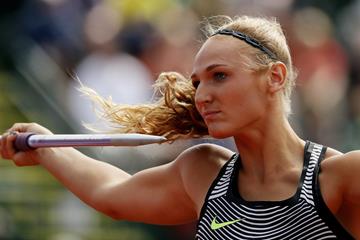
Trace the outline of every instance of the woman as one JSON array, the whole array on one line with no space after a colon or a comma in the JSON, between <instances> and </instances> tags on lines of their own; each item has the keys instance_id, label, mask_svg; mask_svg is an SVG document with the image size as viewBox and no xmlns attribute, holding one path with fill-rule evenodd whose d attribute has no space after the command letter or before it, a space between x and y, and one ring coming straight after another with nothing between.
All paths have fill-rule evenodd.
<instances>
[{"instance_id":1,"label":"woman","mask_svg":"<svg viewBox=\"0 0 360 240\"><path fill-rule=\"evenodd\" d=\"M204 43L195 58L191 82L175 72L161 75L157 85L163 95L154 105L132 107L118 106L97 96L91 89L82 89L103 106L103 117L122 126L117 131L156 134L165 136L171 141L181 137L198 137L208 134L216 138L234 137L240 155L217 145L205 144L192 147L181 154L173 162L137 173L132 176L121 170L105 163L90 158L71 148L39 149L27 152L16 152L13 145L17 132L31 132L48 134L52 132L36 124L16 124L4 134L1 144L1 154L4 158L11 159L19 166L40 164L87 204L113 218L156 224L179 224L198 220L196 239L315 239L336 238L345 239L360 238L360 176L360 152L343 153L300 139L291 127L287 119L290 109L290 94L294 84L295 74L286 40L279 24L274 20L244 16L227 21L218 28L210 29L208 38Z\"/></svg>"}]
</instances>

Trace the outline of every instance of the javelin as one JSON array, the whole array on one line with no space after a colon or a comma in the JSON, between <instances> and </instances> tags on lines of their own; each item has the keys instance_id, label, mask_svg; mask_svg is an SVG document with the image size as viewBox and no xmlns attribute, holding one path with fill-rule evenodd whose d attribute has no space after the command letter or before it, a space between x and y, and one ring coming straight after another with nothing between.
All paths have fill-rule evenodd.
<instances>
[{"instance_id":1,"label":"javelin","mask_svg":"<svg viewBox=\"0 0 360 240\"><path fill-rule=\"evenodd\" d=\"M27 151L33 149L45 147L68 147L91 146L136 146L157 143L165 142L166 138L162 136L149 135L143 134L126 134L128 133L120 134L66 134L44 135L37 134L31 133L18 133L14 145L17 150L22 151ZM1 135L0 138L1 141Z\"/></svg>"}]
</instances>

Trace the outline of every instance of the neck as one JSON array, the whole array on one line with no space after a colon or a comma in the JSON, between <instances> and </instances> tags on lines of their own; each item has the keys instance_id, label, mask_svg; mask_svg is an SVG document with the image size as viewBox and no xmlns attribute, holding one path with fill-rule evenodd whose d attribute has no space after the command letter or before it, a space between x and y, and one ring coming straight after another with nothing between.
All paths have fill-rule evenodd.
<instances>
[{"instance_id":1,"label":"neck","mask_svg":"<svg viewBox=\"0 0 360 240\"><path fill-rule=\"evenodd\" d=\"M234 137L237 148L240 153L242 161L242 167L241 171L249 177L260 182L268 182L281 175L281 173L286 171L294 167L301 167L303 163L303 155L304 141L300 139L291 127L287 119L281 114L275 114L275 118L273 114L267 114L268 117L257 122L255 126L246 129L245 131Z\"/></svg>"}]
</instances>

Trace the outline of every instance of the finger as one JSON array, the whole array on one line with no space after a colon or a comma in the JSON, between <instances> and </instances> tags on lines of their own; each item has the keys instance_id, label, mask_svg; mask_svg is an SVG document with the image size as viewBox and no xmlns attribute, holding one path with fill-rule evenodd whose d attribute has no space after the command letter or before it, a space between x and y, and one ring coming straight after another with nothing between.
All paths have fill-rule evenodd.
<instances>
[{"instance_id":1,"label":"finger","mask_svg":"<svg viewBox=\"0 0 360 240\"><path fill-rule=\"evenodd\" d=\"M3 146L5 142L5 138L8 133L5 133L1 135L0 142L0 154L1 152L2 146Z\"/></svg>"},{"instance_id":2,"label":"finger","mask_svg":"<svg viewBox=\"0 0 360 240\"><path fill-rule=\"evenodd\" d=\"M7 138L9 134L9 132L5 132L2 136L1 140L0 151L1 156L6 159L7 157L7 153L6 144Z\"/></svg>"},{"instance_id":3,"label":"finger","mask_svg":"<svg viewBox=\"0 0 360 240\"><path fill-rule=\"evenodd\" d=\"M4 132L1 136L0 141L0 145L2 146L6 144L6 140L9 135L16 135L17 133L17 132L10 129L8 129L8 130Z\"/></svg>"},{"instance_id":4,"label":"finger","mask_svg":"<svg viewBox=\"0 0 360 240\"><path fill-rule=\"evenodd\" d=\"M17 152L14 146L14 144L16 137L17 133L15 132L13 132L7 135L6 140L4 147L5 147L4 152L5 158L11 159L15 154Z\"/></svg>"},{"instance_id":5,"label":"finger","mask_svg":"<svg viewBox=\"0 0 360 240\"><path fill-rule=\"evenodd\" d=\"M2 136L0 142L0 153L2 157L3 158L7 159L11 159L14 154L16 153L16 149L14 147L14 142L19 131L20 132L26 132L30 124L28 123L14 123L12 127L7 130Z\"/></svg>"},{"instance_id":6,"label":"finger","mask_svg":"<svg viewBox=\"0 0 360 240\"><path fill-rule=\"evenodd\" d=\"M12 127L8 129L8 132L16 131L19 132L26 132L30 124L28 123L14 123Z\"/></svg>"}]
</instances>

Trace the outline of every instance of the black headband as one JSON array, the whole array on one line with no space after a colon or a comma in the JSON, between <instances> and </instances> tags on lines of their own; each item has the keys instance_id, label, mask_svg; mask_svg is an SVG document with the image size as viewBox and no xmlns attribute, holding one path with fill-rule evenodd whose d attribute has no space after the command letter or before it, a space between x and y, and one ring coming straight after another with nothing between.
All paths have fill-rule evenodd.
<instances>
[{"instance_id":1,"label":"black headband","mask_svg":"<svg viewBox=\"0 0 360 240\"><path fill-rule=\"evenodd\" d=\"M259 49L265 53L271 58L274 60L276 60L276 55L271 51L267 48L263 46L260 42L253 38L241 32L236 31L232 30L225 29L221 29L221 30L216 31L212 36L219 34L224 35L229 35L244 41L250 45L254 47Z\"/></svg>"}]
</instances>

